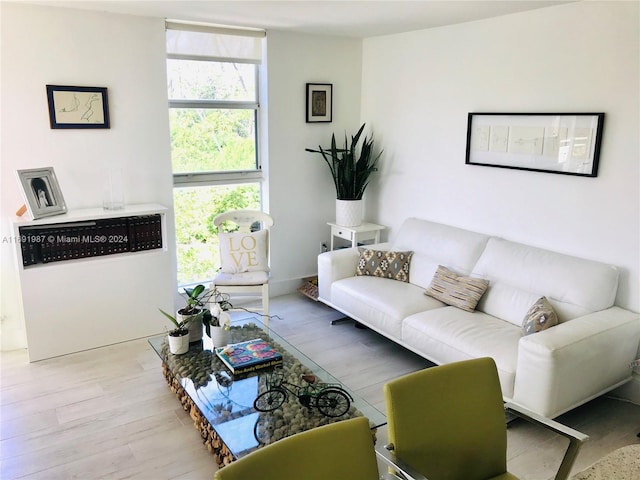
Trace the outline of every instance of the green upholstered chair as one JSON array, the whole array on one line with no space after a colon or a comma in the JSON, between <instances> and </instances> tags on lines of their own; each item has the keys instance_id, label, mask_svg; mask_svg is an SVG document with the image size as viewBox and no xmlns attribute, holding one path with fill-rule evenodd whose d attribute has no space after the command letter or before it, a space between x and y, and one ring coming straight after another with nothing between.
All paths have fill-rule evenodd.
<instances>
[{"instance_id":1,"label":"green upholstered chair","mask_svg":"<svg viewBox=\"0 0 640 480\"><path fill-rule=\"evenodd\" d=\"M581 444L589 437L554 421L541 417L518 406L504 404L495 363L492 358L480 358L430 368L406 375L385 385L384 389L387 408L389 445L385 449L378 449L378 455L398 473L402 473L409 478L426 478L430 480L509 480L518 478L507 472L506 452L507 446L507 426L505 410L539 424L569 438L570 443L556 478L567 479Z\"/></svg>"},{"instance_id":2,"label":"green upholstered chair","mask_svg":"<svg viewBox=\"0 0 640 480\"><path fill-rule=\"evenodd\" d=\"M378 470L372 434L369 427L369 421L363 417L357 417L308 430L283 439L259 449L220 469L214 476L214 480L329 480L333 479L356 480L378 480Z\"/></svg>"}]
</instances>

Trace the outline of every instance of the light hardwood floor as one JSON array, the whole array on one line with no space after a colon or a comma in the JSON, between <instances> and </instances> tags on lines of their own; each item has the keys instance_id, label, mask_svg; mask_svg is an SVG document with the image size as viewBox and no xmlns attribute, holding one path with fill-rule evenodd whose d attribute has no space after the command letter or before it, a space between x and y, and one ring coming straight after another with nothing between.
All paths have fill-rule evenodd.
<instances>
[{"instance_id":1,"label":"light hardwood floor","mask_svg":"<svg viewBox=\"0 0 640 480\"><path fill-rule=\"evenodd\" d=\"M155 479L211 479L217 467L187 415L167 387L161 374L160 361L144 339L29 364L25 350L1 353L0 426L0 479ZM271 313L278 316L271 320L272 328L383 412L382 385L390 379L429 365L427 361L366 329L358 329L350 322L331 326L330 321L341 314L298 294L272 298ZM640 407L605 395L562 416L558 420L591 436L579 455L574 472L583 469L605 454L621 446L640 442L636 435L640 429ZM510 471L524 479L550 479L565 447L565 440L527 423L516 420L508 429ZM379 433L379 443L386 441L384 427Z\"/></svg>"}]
</instances>

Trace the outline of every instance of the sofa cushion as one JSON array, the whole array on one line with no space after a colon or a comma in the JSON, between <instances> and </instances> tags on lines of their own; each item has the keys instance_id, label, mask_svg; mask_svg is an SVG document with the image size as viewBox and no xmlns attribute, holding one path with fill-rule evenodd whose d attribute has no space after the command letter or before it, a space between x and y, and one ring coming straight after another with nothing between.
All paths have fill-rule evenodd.
<instances>
[{"instance_id":1,"label":"sofa cushion","mask_svg":"<svg viewBox=\"0 0 640 480\"><path fill-rule=\"evenodd\" d=\"M488 287L488 281L481 279L458 275L450 270L443 266L439 266L425 294L433 297L448 305L460 308L466 311L473 312L480 299Z\"/></svg>"},{"instance_id":2,"label":"sofa cushion","mask_svg":"<svg viewBox=\"0 0 640 480\"><path fill-rule=\"evenodd\" d=\"M362 275L380 277L405 282L409 282L409 276L411 260L413 253L412 251L390 251L366 249L360 249L360 255L356 275Z\"/></svg>"},{"instance_id":3,"label":"sofa cushion","mask_svg":"<svg viewBox=\"0 0 640 480\"><path fill-rule=\"evenodd\" d=\"M483 234L416 218L408 218L402 224L392 244L392 249L400 251L410 250L414 252L411 264L410 279L411 283L425 288L429 285L439 265L444 265L453 270L462 274L469 274L483 251L489 237Z\"/></svg>"},{"instance_id":4,"label":"sofa cushion","mask_svg":"<svg viewBox=\"0 0 640 480\"><path fill-rule=\"evenodd\" d=\"M558 324L557 316L550 303L545 297L541 297L537 302L533 304L527 312L523 320L522 327L524 335L527 335L542 331Z\"/></svg>"},{"instance_id":5,"label":"sofa cushion","mask_svg":"<svg viewBox=\"0 0 640 480\"><path fill-rule=\"evenodd\" d=\"M613 305L617 290L618 272L615 267L594 261L582 259L497 238L491 238L473 270L473 276L489 279L490 286L476 308L481 311L506 320L520 327L524 316L531 305L542 296L547 297L561 322L608 308Z\"/></svg>"},{"instance_id":6,"label":"sofa cushion","mask_svg":"<svg viewBox=\"0 0 640 480\"><path fill-rule=\"evenodd\" d=\"M430 360L438 364L443 364L485 356L492 357L496 362L504 397L512 398L517 364L519 341L522 337L521 328L489 315L478 312L471 313L454 307L444 307L411 315L403 322L401 339L408 346L423 354Z\"/></svg>"},{"instance_id":7,"label":"sofa cushion","mask_svg":"<svg viewBox=\"0 0 640 480\"><path fill-rule=\"evenodd\" d=\"M353 276L334 282L331 287L332 304L339 306L340 311L348 312L349 316L392 338L400 339L402 321L405 317L414 313L444 306L442 302L425 295L423 289L412 284L368 276Z\"/></svg>"}]
</instances>

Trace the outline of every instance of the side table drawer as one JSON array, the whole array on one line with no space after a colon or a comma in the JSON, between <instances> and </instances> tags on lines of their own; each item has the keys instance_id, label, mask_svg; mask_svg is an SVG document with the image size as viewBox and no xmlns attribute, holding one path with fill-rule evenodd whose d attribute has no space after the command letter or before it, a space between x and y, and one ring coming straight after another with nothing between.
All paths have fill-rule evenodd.
<instances>
[{"instance_id":1,"label":"side table drawer","mask_svg":"<svg viewBox=\"0 0 640 480\"><path fill-rule=\"evenodd\" d=\"M332 235L349 241L352 242L353 240L353 231L346 230L339 227L332 227Z\"/></svg>"}]
</instances>

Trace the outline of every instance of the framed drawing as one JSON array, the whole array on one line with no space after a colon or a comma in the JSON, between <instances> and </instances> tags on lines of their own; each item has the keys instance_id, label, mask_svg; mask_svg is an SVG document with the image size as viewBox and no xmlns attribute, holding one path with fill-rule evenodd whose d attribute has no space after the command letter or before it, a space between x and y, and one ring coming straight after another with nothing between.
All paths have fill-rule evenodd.
<instances>
[{"instance_id":1,"label":"framed drawing","mask_svg":"<svg viewBox=\"0 0 640 480\"><path fill-rule=\"evenodd\" d=\"M51 129L110 129L107 88L48 85L46 85Z\"/></svg>"},{"instance_id":2,"label":"framed drawing","mask_svg":"<svg viewBox=\"0 0 640 480\"><path fill-rule=\"evenodd\" d=\"M328 84L306 83L306 123L323 122L332 122L332 84Z\"/></svg>"},{"instance_id":3,"label":"framed drawing","mask_svg":"<svg viewBox=\"0 0 640 480\"><path fill-rule=\"evenodd\" d=\"M67 208L55 174L52 167L45 167L36 169L18 170L17 172L27 207L33 219L62 214L67 213Z\"/></svg>"},{"instance_id":4,"label":"framed drawing","mask_svg":"<svg viewBox=\"0 0 640 480\"><path fill-rule=\"evenodd\" d=\"M467 129L466 164L487 166L592 177L597 175L603 129L604 113L469 113Z\"/></svg>"}]
</instances>

